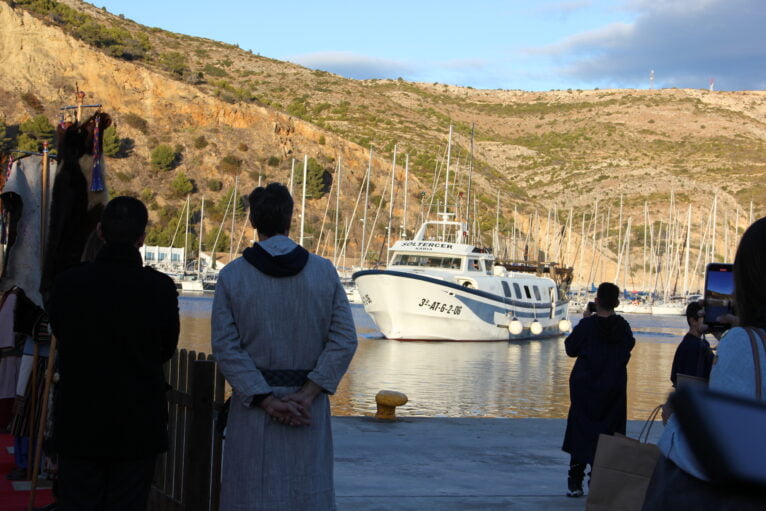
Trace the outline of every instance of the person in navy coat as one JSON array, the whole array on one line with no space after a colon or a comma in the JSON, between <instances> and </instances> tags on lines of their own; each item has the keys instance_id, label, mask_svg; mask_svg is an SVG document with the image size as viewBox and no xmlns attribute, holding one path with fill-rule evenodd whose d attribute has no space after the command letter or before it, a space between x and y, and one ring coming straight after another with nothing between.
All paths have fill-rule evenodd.
<instances>
[{"instance_id":1,"label":"person in navy coat","mask_svg":"<svg viewBox=\"0 0 766 511\"><path fill-rule=\"evenodd\" d=\"M583 495L582 485L586 466L593 465L599 434L626 433L626 410L627 366L635 341L629 324L623 317L615 314L614 310L619 304L619 288L611 283L602 283L598 288L596 299L596 313L581 320L565 341L566 354L577 358L570 376L570 405L564 441L562 449L571 455L568 477L568 496L578 497Z\"/></svg>"}]
</instances>

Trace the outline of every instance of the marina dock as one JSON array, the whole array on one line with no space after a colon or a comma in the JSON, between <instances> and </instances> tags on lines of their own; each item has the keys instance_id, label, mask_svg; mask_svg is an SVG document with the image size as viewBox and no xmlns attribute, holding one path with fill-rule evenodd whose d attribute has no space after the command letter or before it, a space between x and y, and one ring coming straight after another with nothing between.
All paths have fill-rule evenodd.
<instances>
[{"instance_id":1,"label":"marina dock","mask_svg":"<svg viewBox=\"0 0 766 511\"><path fill-rule=\"evenodd\" d=\"M586 498L569 498L565 496L569 456L560 449L566 424L563 419L404 418L392 424L363 417L334 417L335 475L337 502L339 511L506 510L584 510ZM628 436L636 438L644 422L628 421ZM663 430L660 422L654 425L650 440L656 442Z\"/></svg>"}]
</instances>

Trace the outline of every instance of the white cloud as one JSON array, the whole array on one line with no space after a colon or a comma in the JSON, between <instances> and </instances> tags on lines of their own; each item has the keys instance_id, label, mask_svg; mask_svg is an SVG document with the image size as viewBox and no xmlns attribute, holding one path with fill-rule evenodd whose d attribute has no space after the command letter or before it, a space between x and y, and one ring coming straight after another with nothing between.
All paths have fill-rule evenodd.
<instances>
[{"instance_id":1,"label":"white cloud","mask_svg":"<svg viewBox=\"0 0 766 511\"><path fill-rule=\"evenodd\" d=\"M716 78L717 87L727 89L766 89L766 49L762 35L766 21L766 2L758 0L633 0L625 4L626 8L637 11L638 15L634 22L627 24L615 24L575 35L557 44L528 50L529 53L548 54L566 62L560 70L567 76L588 82L624 86L646 85L649 70L656 69L658 86L705 87L712 76Z\"/></svg>"}]
</instances>

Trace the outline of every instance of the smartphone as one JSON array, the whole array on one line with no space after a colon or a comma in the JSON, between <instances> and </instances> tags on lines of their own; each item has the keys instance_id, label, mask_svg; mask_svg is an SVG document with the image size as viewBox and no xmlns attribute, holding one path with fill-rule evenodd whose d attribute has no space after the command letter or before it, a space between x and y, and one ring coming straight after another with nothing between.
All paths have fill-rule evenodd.
<instances>
[{"instance_id":1,"label":"smartphone","mask_svg":"<svg viewBox=\"0 0 766 511\"><path fill-rule=\"evenodd\" d=\"M705 315L704 322L710 330L725 330L732 325L717 322L716 318L725 314L733 313L734 284L733 277L733 265L722 263L712 263L707 266L706 272L705 283L704 301Z\"/></svg>"}]
</instances>

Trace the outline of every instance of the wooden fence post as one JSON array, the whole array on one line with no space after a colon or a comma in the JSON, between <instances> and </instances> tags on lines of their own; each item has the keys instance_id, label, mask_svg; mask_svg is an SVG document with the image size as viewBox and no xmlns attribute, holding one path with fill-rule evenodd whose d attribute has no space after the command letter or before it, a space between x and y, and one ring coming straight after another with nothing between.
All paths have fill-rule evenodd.
<instances>
[{"instance_id":1,"label":"wooden fence post","mask_svg":"<svg viewBox=\"0 0 766 511\"><path fill-rule=\"evenodd\" d=\"M208 511L210 506L210 480L212 465L213 417L213 396L215 373L215 362L204 360L198 360L190 363L190 381L191 406L186 443L186 454L185 459L189 461L184 474L183 499L185 511Z\"/></svg>"}]
</instances>

